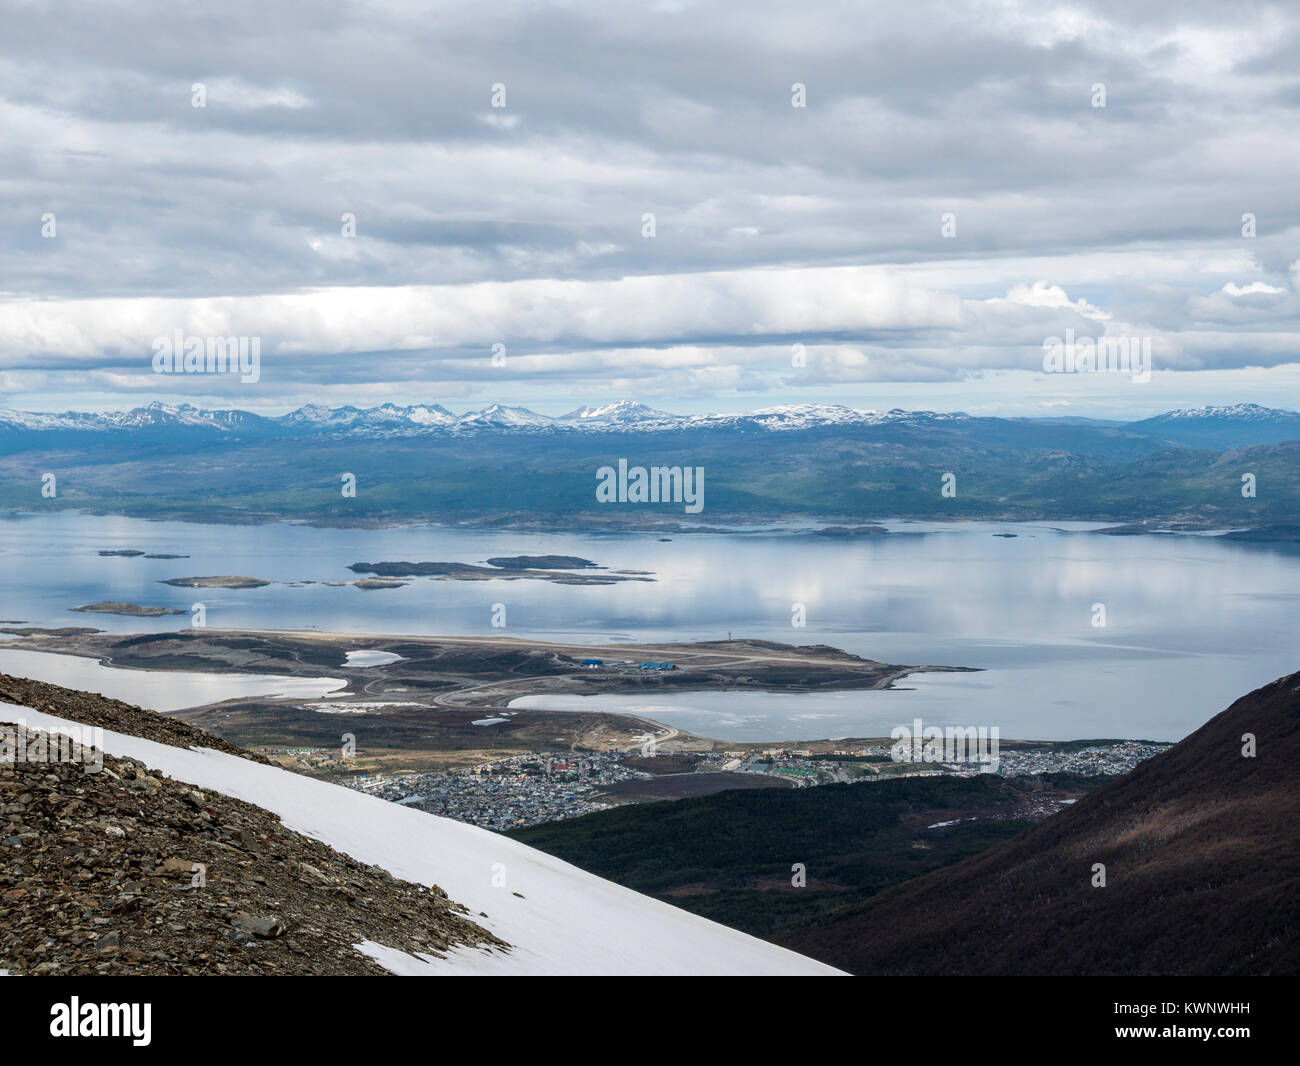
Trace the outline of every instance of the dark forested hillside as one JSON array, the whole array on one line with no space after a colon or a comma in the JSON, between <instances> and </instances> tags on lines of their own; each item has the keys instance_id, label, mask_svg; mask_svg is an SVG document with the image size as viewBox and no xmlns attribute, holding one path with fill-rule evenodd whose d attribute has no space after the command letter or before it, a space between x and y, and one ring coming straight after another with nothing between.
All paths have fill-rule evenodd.
<instances>
[{"instance_id":1,"label":"dark forested hillside","mask_svg":"<svg viewBox=\"0 0 1300 1066\"><path fill-rule=\"evenodd\" d=\"M739 790L691 799L622 807L512 832L518 839L600 875L762 937L803 924L866 899L886 887L975 854L1017 833L1044 809L1099 785L1100 779L1053 773L1040 778L1010 780L990 775L971 778L903 778L882 783L830 785L796 790ZM794 888L795 864L802 865L807 884Z\"/></svg>"},{"instance_id":2,"label":"dark forested hillside","mask_svg":"<svg viewBox=\"0 0 1300 1066\"><path fill-rule=\"evenodd\" d=\"M1155 974L1164 975L1295 974L1300 966L1300 676L1295 673L1245 696L1189 737L1061 813L967 861L899 886L817 928L792 931L782 943L861 974ZM1105 866L1105 887L1094 886L1096 864ZM1243 757L1246 736L1254 737L1255 757Z\"/></svg>"}]
</instances>

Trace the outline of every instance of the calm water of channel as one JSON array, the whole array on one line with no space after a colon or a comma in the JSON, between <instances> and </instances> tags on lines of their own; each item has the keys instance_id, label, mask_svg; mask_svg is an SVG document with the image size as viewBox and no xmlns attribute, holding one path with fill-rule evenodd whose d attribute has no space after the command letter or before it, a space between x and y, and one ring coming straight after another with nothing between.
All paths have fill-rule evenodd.
<instances>
[{"instance_id":1,"label":"calm water of channel","mask_svg":"<svg viewBox=\"0 0 1300 1066\"><path fill-rule=\"evenodd\" d=\"M1179 739L1243 693L1298 667L1294 638L1300 606L1300 552L1291 546L1246 546L1202 536L1110 537L1087 533L1088 525L892 524L890 536L847 540L788 530L717 534L548 534L413 527L382 530L324 529L295 525L219 526L64 514L0 519L0 619L40 626L90 625L116 632L164 631L188 627L189 615L149 619L69 612L79 604L113 600L181 608L203 601L209 625L387 634L501 634L594 642L755 637L794 643L827 643L892 663L980 666L982 673L918 675L897 691L788 696L731 693L546 700L545 705L633 710L688 730L735 740L887 734L894 725L920 717L928 724L997 725L1003 737ZM437 560L481 563L492 555L577 554L611 569L653 570L656 581L585 587L534 581L413 581L404 588L372 591L323 584L355 579L346 566L361 560ZM197 575L247 575L275 582L249 590L183 589L160 584L161 579ZM119 549L190 555L188 559L101 557L99 551ZM493 604L505 604L507 627L492 629ZM795 604L805 605L806 627L790 625ZM1105 604L1106 626L1096 627L1094 604Z\"/></svg>"}]
</instances>

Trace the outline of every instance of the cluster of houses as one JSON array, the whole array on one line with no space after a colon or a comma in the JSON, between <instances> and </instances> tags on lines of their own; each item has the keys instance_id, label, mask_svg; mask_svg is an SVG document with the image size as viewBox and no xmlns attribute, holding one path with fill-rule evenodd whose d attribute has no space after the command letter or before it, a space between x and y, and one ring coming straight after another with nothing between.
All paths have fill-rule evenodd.
<instances>
[{"instance_id":1,"label":"cluster of houses","mask_svg":"<svg viewBox=\"0 0 1300 1066\"><path fill-rule=\"evenodd\" d=\"M430 813L498 831L573 817L602 809L610 804L596 794L598 789L622 781L649 776L624 764L627 752L617 750L608 752L535 752L517 755L451 771L419 774L376 775L347 782L352 788Z\"/></svg>"}]
</instances>

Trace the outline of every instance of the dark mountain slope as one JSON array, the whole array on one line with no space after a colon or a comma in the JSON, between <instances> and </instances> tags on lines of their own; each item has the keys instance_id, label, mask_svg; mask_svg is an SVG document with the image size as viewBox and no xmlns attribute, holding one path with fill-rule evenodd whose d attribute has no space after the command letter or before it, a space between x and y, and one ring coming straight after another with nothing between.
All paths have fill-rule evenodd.
<instances>
[{"instance_id":1,"label":"dark mountain slope","mask_svg":"<svg viewBox=\"0 0 1300 1066\"><path fill-rule=\"evenodd\" d=\"M1079 801L1075 806L982 854L887 891L827 924L783 936L786 945L860 974L1136 974L1193 975L1297 973L1300 965L1300 676L1294 673L1242 698L1182 742ZM1107 887L1092 887L1094 863L1106 865ZM1244 733L1256 736L1257 757L1242 757Z\"/></svg>"},{"instance_id":2,"label":"dark mountain slope","mask_svg":"<svg viewBox=\"0 0 1300 1066\"><path fill-rule=\"evenodd\" d=\"M512 831L508 835L597 874L716 921L773 940L779 931L848 910L885 888L965 858L1016 834L1032 821L1100 784L1097 779L1052 773L1035 778L969 777L924 777L786 790L742 789L687 799L625 806ZM802 863L808 879L804 888L791 887L792 863Z\"/></svg>"}]
</instances>

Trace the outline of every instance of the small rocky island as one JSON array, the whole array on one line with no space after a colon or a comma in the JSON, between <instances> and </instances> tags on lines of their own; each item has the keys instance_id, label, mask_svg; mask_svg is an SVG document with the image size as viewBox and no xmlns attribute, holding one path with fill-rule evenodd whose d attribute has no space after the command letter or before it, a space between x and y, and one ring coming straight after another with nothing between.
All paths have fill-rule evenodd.
<instances>
[{"instance_id":1,"label":"small rocky island","mask_svg":"<svg viewBox=\"0 0 1300 1066\"><path fill-rule=\"evenodd\" d=\"M156 560L167 560L189 558L189 555L168 553L146 553L142 550L132 549L113 549L111 550L99 550L97 554L102 557L123 557L130 558L141 557Z\"/></svg>"},{"instance_id":2,"label":"small rocky island","mask_svg":"<svg viewBox=\"0 0 1300 1066\"><path fill-rule=\"evenodd\" d=\"M185 610L117 601L106 601L74 607L73 611L144 617L157 617L169 615L182 615L188 613Z\"/></svg>"},{"instance_id":3,"label":"small rocky island","mask_svg":"<svg viewBox=\"0 0 1300 1066\"><path fill-rule=\"evenodd\" d=\"M203 576L199 577L186 577L161 580L161 583L177 587L242 589L255 588L270 585L271 581L244 576Z\"/></svg>"},{"instance_id":4,"label":"small rocky island","mask_svg":"<svg viewBox=\"0 0 1300 1066\"><path fill-rule=\"evenodd\" d=\"M555 569L564 570L587 569L601 569L595 562L580 557L560 555L523 555L517 556L488 558L486 562L491 566L503 569Z\"/></svg>"},{"instance_id":5,"label":"small rocky island","mask_svg":"<svg viewBox=\"0 0 1300 1066\"><path fill-rule=\"evenodd\" d=\"M432 561L411 562L407 561L357 562L348 567L354 572L373 575L380 578L428 577L453 580L529 579L550 581L559 584L586 585L606 585L628 580L653 581L647 572L608 571L589 560L568 556L518 556L491 558L487 566L460 562ZM575 572L595 569L598 573Z\"/></svg>"}]
</instances>

